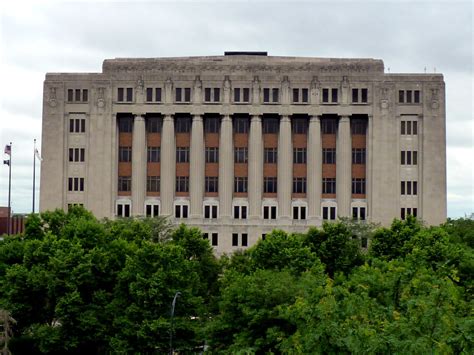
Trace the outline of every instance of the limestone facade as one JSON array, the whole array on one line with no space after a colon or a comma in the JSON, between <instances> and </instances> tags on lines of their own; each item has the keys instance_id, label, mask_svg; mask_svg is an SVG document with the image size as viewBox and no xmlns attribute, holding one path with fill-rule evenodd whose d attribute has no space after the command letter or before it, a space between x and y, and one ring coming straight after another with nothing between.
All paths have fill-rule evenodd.
<instances>
[{"instance_id":1,"label":"limestone facade","mask_svg":"<svg viewBox=\"0 0 474 355\"><path fill-rule=\"evenodd\" d=\"M388 225L394 219L414 214L431 226L446 220L446 170L445 85L441 74L385 74L382 60L371 59L337 59L265 56L248 54L196 57L104 60L102 73L48 73L44 82L41 185L40 206L41 211L81 204L99 217L136 216L168 216L175 223L185 223L202 228L218 253L231 252L251 245L275 228L298 232L341 216L358 218Z\"/></svg>"}]
</instances>

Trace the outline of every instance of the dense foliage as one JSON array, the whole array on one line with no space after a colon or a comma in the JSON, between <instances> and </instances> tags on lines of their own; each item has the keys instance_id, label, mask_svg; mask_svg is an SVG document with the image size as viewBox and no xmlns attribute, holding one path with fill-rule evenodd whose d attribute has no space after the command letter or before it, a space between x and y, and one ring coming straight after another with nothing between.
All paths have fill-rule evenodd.
<instances>
[{"instance_id":1,"label":"dense foliage","mask_svg":"<svg viewBox=\"0 0 474 355\"><path fill-rule=\"evenodd\" d=\"M29 216L24 235L9 237L0 242L0 308L11 314L13 335L8 347L14 354L55 353L166 353L169 349L171 323L170 308L175 292L182 292L176 303L173 331L173 346L179 353L198 353L204 348L214 353L472 353L474 328L473 308L474 238L474 222L469 220L451 220L441 227L425 227L414 218L394 222L390 228L379 228L369 225L358 225L348 221L323 225L321 229L312 228L305 234L290 234L276 230L251 248L217 259L199 230L182 226L174 229L163 219L129 219L98 221L89 212L75 207L68 214L57 211ZM368 251L360 247L361 237L371 242Z\"/></svg>"}]
</instances>

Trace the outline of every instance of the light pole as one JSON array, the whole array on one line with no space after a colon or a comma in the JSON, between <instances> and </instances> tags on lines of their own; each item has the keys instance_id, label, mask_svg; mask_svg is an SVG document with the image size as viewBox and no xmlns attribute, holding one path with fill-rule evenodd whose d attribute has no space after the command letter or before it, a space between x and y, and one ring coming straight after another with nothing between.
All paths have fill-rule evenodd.
<instances>
[{"instance_id":1,"label":"light pole","mask_svg":"<svg viewBox=\"0 0 474 355\"><path fill-rule=\"evenodd\" d=\"M172 302L171 315L171 320L170 339L170 355L173 355L173 343L172 345L173 337L173 328L174 322L173 324L174 318L174 313L175 309L176 301L179 296L181 296L181 292L177 291L175 295Z\"/></svg>"}]
</instances>

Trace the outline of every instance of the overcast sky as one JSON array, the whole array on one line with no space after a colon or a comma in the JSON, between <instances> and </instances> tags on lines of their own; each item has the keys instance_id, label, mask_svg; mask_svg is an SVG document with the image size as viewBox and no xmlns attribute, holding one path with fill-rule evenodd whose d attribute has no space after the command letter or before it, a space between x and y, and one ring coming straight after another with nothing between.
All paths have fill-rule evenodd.
<instances>
[{"instance_id":1,"label":"overcast sky","mask_svg":"<svg viewBox=\"0 0 474 355\"><path fill-rule=\"evenodd\" d=\"M390 73L411 73L436 72L443 73L446 82L447 106L448 216L459 217L474 211L473 33L473 6L471 1L428 2L394 1L271 2L267 1L235 2L220 1L208 2L124 2L88 1L62 2L40 1L28 2L16 0L1 4L0 55L0 139L1 151L7 142L13 141L12 204L13 212L31 212L32 203L33 139L37 138L39 147L41 142L42 90L45 72L99 72L105 58L220 55L227 50L268 51L269 55L327 57L366 57L384 59L386 72L390 67ZM7 206L8 167L4 165L0 170L0 206Z\"/></svg>"}]
</instances>

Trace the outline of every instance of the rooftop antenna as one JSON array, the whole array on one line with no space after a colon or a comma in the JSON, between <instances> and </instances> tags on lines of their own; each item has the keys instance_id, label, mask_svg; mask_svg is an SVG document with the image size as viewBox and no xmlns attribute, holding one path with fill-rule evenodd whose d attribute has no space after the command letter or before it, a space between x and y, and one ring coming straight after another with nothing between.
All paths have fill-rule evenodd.
<instances>
[{"instance_id":1,"label":"rooftop antenna","mask_svg":"<svg viewBox=\"0 0 474 355\"><path fill-rule=\"evenodd\" d=\"M390 73L390 67L388 67L388 73Z\"/></svg>"},{"instance_id":2,"label":"rooftop antenna","mask_svg":"<svg viewBox=\"0 0 474 355\"><path fill-rule=\"evenodd\" d=\"M426 75L427 70L426 65L424 68L424 72Z\"/></svg>"}]
</instances>

